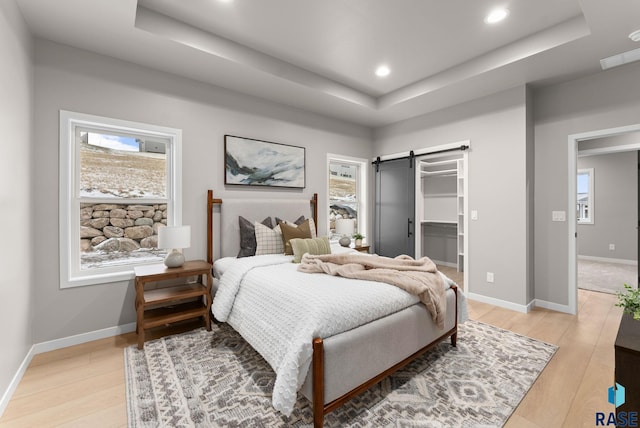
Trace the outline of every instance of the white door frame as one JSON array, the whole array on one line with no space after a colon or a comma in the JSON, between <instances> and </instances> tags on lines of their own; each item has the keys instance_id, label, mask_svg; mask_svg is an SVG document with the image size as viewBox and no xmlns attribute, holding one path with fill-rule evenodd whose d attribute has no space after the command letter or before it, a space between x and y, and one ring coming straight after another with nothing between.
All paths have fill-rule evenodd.
<instances>
[{"instance_id":1,"label":"white door frame","mask_svg":"<svg viewBox=\"0 0 640 428\"><path fill-rule=\"evenodd\" d=\"M575 215L577 204L577 168L578 142L581 141L614 136L627 133L640 131L640 124L606 129L568 135L568 141L568 218L568 308L570 313L575 315L577 312L577 296L578 292L577 281L577 219ZM597 152L602 154L623 151L640 150L640 143L636 144L615 146Z\"/></svg>"}]
</instances>

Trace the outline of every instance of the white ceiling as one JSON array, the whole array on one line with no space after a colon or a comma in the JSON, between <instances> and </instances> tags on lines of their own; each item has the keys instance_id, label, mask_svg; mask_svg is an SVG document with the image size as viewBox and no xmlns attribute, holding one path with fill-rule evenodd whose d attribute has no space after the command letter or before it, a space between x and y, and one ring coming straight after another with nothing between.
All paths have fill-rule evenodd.
<instances>
[{"instance_id":1,"label":"white ceiling","mask_svg":"<svg viewBox=\"0 0 640 428\"><path fill-rule=\"evenodd\" d=\"M31 30L37 36L307 110L368 126L381 126L523 84L545 85L600 71L600 59L640 47L628 38L629 33L640 28L640 2L635 0L270 0L17 0ZM511 13L504 22L490 26L483 22L486 13L499 6L507 7ZM385 78L375 77L374 68L383 63L391 67L391 74Z\"/></svg>"}]
</instances>

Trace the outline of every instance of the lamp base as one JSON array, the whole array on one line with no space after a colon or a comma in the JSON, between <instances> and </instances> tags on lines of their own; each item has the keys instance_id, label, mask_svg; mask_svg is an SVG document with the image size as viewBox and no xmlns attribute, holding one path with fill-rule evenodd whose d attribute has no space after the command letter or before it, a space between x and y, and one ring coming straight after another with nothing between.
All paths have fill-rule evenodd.
<instances>
[{"instance_id":1,"label":"lamp base","mask_svg":"<svg viewBox=\"0 0 640 428\"><path fill-rule=\"evenodd\" d=\"M165 266L169 268L174 268L179 267L183 265L185 261L184 255L179 251L177 249L173 249L172 251L168 253L164 261Z\"/></svg>"},{"instance_id":2,"label":"lamp base","mask_svg":"<svg viewBox=\"0 0 640 428\"><path fill-rule=\"evenodd\" d=\"M351 239L349 237L345 236L344 236L339 240L339 244L344 247L349 247L351 243Z\"/></svg>"}]
</instances>

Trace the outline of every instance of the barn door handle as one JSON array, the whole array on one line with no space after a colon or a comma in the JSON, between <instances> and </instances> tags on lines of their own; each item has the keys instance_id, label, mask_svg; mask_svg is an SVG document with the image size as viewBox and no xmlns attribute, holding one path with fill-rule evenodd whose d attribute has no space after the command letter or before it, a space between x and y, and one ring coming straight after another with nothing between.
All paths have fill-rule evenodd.
<instances>
[{"instance_id":1,"label":"barn door handle","mask_svg":"<svg viewBox=\"0 0 640 428\"><path fill-rule=\"evenodd\" d=\"M412 223L413 223L411 219L412 218L408 218L408 237L411 237L412 236L411 227Z\"/></svg>"}]
</instances>

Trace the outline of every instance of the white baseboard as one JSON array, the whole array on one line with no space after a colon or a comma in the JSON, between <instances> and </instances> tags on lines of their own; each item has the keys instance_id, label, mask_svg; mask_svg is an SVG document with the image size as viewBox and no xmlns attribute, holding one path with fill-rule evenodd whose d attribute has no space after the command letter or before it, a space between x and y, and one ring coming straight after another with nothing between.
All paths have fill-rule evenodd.
<instances>
[{"instance_id":1,"label":"white baseboard","mask_svg":"<svg viewBox=\"0 0 640 428\"><path fill-rule=\"evenodd\" d=\"M432 259L432 260L436 265L440 265L448 267L456 268L458 267L457 263L448 262Z\"/></svg>"},{"instance_id":2,"label":"white baseboard","mask_svg":"<svg viewBox=\"0 0 640 428\"><path fill-rule=\"evenodd\" d=\"M38 343L33 346L34 350L34 355L84 343L135 331L136 323L130 323L124 325L112 327L76 335L45 342Z\"/></svg>"},{"instance_id":3,"label":"white baseboard","mask_svg":"<svg viewBox=\"0 0 640 428\"><path fill-rule=\"evenodd\" d=\"M27 353L24 359L10 383L8 387L2 396L0 400L0 418L3 414L17 388L30 363L34 355L34 347L32 346Z\"/></svg>"},{"instance_id":4,"label":"white baseboard","mask_svg":"<svg viewBox=\"0 0 640 428\"><path fill-rule=\"evenodd\" d=\"M526 305L526 311L527 313L534 309L536 305L536 300L534 299Z\"/></svg>"},{"instance_id":5,"label":"white baseboard","mask_svg":"<svg viewBox=\"0 0 640 428\"><path fill-rule=\"evenodd\" d=\"M469 292L467 296L470 299L485 303L491 304L497 306L519 312L526 313L530 310L531 302L527 305L522 305L507 301Z\"/></svg>"},{"instance_id":6,"label":"white baseboard","mask_svg":"<svg viewBox=\"0 0 640 428\"><path fill-rule=\"evenodd\" d=\"M130 323L122 325L103 329L40 343L33 345L28 352L19 368L5 392L4 392L0 401L0 416L1 418L8 404L34 356L38 354L55 350L92 341L127 333L135 331L136 323Z\"/></svg>"},{"instance_id":7,"label":"white baseboard","mask_svg":"<svg viewBox=\"0 0 640 428\"><path fill-rule=\"evenodd\" d=\"M578 259L581 260L595 261L607 263L621 264L630 265L638 265L638 261L636 260L623 259L609 258L590 256L578 255Z\"/></svg>"},{"instance_id":8,"label":"white baseboard","mask_svg":"<svg viewBox=\"0 0 640 428\"><path fill-rule=\"evenodd\" d=\"M539 299L535 299L535 306L547 309L570 314L573 314L569 307L569 305L564 305L546 301Z\"/></svg>"}]
</instances>

